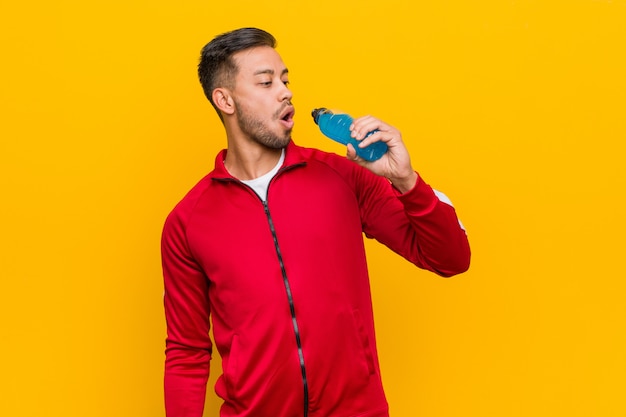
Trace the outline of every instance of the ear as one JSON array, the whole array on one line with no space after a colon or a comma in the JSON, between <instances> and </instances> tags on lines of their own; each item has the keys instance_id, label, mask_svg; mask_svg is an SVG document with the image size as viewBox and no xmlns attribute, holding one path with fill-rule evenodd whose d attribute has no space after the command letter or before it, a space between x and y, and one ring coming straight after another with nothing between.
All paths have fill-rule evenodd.
<instances>
[{"instance_id":1,"label":"ear","mask_svg":"<svg viewBox=\"0 0 626 417\"><path fill-rule=\"evenodd\" d=\"M229 90L225 88L220 88L213 89L212 97L213 101L218 109L225 114L232 115L235 111L235 106L234 101Z\"/></svg>"}]
</instances>

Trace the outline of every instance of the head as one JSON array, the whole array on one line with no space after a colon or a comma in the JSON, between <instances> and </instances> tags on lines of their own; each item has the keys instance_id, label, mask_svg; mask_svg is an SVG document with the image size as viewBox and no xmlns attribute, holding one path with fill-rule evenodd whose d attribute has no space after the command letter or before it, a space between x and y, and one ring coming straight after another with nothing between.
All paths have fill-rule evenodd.
<instances>
[{"instance_id":1,"label":"head","mask_svg":"<svg viewBox=\"0 0 626 417\"><path fill-rule=\"evenodd\" d=\"M251 48L264 46L276 48L276 39L269 33L260 29L254 28L243 28L221 34L205 45L201 52L200 61L198 67L198 75L205 95L213 106L221 120L222 116L212 97L215 88L222 87L233 89L235 85L235 78L238 71L238 67L233 57L237 53Z\"/></svg>"},{"instance_id":2,"label":"head","mask_svg":"<svg viewBox=\"0 0 626 417\"><path fill-rule=\"evenodd\" d=\"M287 87L287 70L275 49L276 39L268 32L255 28L242 28L222 34L216 37L202 49L198 72L201 84L205 94L215 109L224 124L224 117L234 116L231 119L236 121L241 131L256 140L271 147L283 147L290 137L293 111L291 104L291 93ZM281 131L275 126L267 126L271 122L282 120L287 127L287 132Z\"/></svg>"}]
</instances>

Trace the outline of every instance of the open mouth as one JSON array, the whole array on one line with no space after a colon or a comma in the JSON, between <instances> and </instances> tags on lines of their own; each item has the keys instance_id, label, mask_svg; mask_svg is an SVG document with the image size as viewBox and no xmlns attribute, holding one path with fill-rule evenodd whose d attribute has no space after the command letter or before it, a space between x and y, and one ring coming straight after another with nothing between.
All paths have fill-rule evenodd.
<instances>
[{"instance_id":1,"label":"open mouth","mask_svg":"<svg viewBox=\"0 0 626 417\"><path fill-rule=\"evenodd\" d=\"M287 109L281 114L280 119L287 127L292 127L294 122L293 117L295 113L295 111L293 107L291 107Z\"/></svg>"},{"instance_id":2,"label":"open mouth","mask_svg":"<svg viewBox=\"0 0 626 417\"><path fill-rule=\"evenodd\" d=\"M288 122L292 120L293 118L294 113L295 113L293 109L289 109L282 115L281 120Z\"/></svg>"}]
</instances>

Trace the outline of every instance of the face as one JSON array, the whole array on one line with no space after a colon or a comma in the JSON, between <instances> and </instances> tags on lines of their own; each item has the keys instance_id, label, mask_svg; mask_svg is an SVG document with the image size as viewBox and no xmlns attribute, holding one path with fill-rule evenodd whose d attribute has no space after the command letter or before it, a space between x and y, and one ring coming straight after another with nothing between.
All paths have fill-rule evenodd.
<instances>
[{"instance_id":1,"label":"face","mask_svg":"<svg viewBox=\"0 0 626 417\"><path fill-rule=\"evenodd\" d=\"M236 115L241 132L250 139L264 146L275 149L284 148L289 142L294 124L293 118L294 109L291 103L292 94L288 87L288 71L278 53L272 47L258 47L236 53L233 57L238 66L238 70L232 95L235 105Z\"/></svg>"}]
</instances>

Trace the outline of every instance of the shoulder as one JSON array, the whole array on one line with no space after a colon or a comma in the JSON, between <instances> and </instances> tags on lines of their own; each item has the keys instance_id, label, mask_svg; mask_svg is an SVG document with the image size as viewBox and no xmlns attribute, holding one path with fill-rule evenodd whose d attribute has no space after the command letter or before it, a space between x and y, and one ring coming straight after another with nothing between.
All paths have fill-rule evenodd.
<instances>
[{"instance_id":1,"label":"shoulder","mask_svg":"<svg viewBox=\"0 0 626 417\"><path fill-rule=\"evenodd\" d=\"M297 146L288 147L288 152L293 152L289 160L294 161L299 160L307 165L307 171L318 181L336 180L345 184L358 195L385 193L391 191L391 187L386 179L373 173L367 169L341 155L316 149Z\"/></svg>"},{"instance_id":2,"label":"shoulder","mask_svg":"<svg viewBox=\"0 0 626 417\"><path fill-rule=\"evenodd\" d=\"M207 192L211 185L212 181L210 177L211 174L208 174L195 184L174 207L167 216L165 223L165 229L177 226L178 227L183 227L187 223L193 212L195 207Z\"/></svg>"},{"instance_id":3,"label":"shoulder","mask_svg":"<svg viewBox=\"0 0 626 417\"><path fill-rule=\"evenodd\" d=\"M324 167L338 172L343 175L357 173L363 173L367 176L372 173L352 161L349 160L344 156L314 148L310 148L297 145L291 143L287 150L287 155L286 164L295 164L301 162L318 167Z\"/></svg>"}]
</instances>

